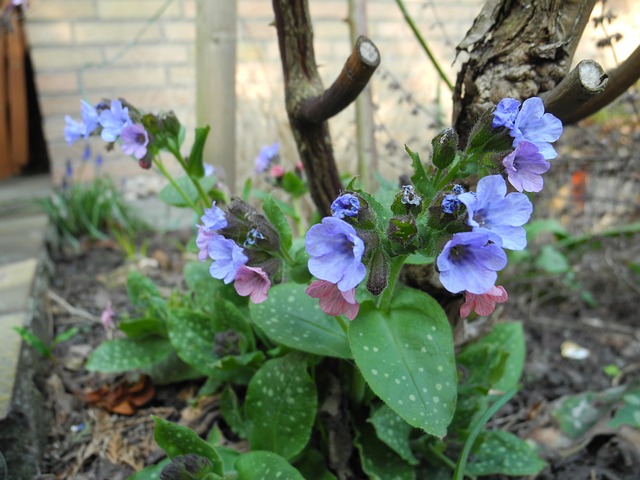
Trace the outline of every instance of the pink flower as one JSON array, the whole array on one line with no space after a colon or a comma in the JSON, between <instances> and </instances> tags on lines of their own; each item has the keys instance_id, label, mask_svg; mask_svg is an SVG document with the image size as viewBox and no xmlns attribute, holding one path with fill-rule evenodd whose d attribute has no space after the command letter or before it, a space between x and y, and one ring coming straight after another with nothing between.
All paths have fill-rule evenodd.
<instances>
[{"instance_id":1,"label":"pink flower","mask_svg":"<svg viewBox=\"0 0 640 480\"><path fill-rule=\"evenodd\" d=\"M115 327L114 321L113 320L114 312L112 309L112 304L109 300L106 306L101 315L101 321L104 327L107 331Z\"/></svg>"},{"instance_id":2,"label":"pink flower","mask_svg":"<svg viewBox=\"0 0 640 480\"><path fill-rule=\"evenodd\" d=\"M508 299L508 295L503 286L494 286L489 290L482 294L475 294L465 291L465 301L460 309L460 316L464 318L468 317L471 312L474 311L481 316L485 316L489 315L494 311L496 304L506 302Z\"/></svg>"},{"instance_id":3,"label":"pink flower","mask_svg":"<svg viewBox=\"0 0 640 480\"><path fill-rule=\"evenodd\" d=\"M264 302L267 298L271 283L266 273L260 267L249 267L245 265L241 265L236 272L234 286L237 293L241 296L249 296L252 303L256 304Z\"/></svg>"},{"instance_id":4,"label":"pink flower","mask_svg":"<svg viewBox=\"0 0 640 480\"><path fill-rule=\"evenodd\" d=\"M284 168L280 165L275 165L271 167L270 172L270 176L276 179L282 178L284 176L285 172Z\"/></svg>"},{"instance_id":5,"label":"pink flower","mask_svg":"<svg viewBox=\"0 0 640 480\"><path fill-rule=\"evenodd\" d=\"M342 315L346 316L349 320L353 320L357 316L359 309L359 305L355 299L355 287L345 292L340 291L336 284L323 280L315 280L307 287L306 292L310 297L319 299L319 304L322 311L329 315L335 316Z\"/></svg>"}]
</instances>

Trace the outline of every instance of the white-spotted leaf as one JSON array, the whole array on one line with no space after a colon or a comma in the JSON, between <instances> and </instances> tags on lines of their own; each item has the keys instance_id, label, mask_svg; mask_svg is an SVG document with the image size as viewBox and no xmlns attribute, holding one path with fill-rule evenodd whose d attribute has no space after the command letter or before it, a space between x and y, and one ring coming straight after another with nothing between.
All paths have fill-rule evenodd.
<instances>
[{"instance_id":1,"label":"white-spotted leaf","mask_svg":"<svg viewBox=\"0 0 640 480\"><path fill-rule=\"evenodd\" d=\"M90 371L96 371L108 373L124 372L148 367L168 357L174 350L168 339L152 337L150 338L136 339L126 338L113 340L104 342L97 347L90 356L86 364L86 369Z\"/></svg>"},{"instance_id":2,"label":"white-spotted leaf","mask_svg":"<svg viewBox=\"0 0 640 480\"><path fill-rule=\"evenodd\" d=\"M238 480L267 480L271 479L284 480L304 480L301 474L282 457L272 452L266 451L253 451L242 455L236 461L236 468L238 475Z\"/></svg>"},{"instance_id":3,"label":"white-spotted leaf","mask_svg":"<svg viewBox=\"0 0 640 480\"><path fill-rule=\"evenodd\" d=\"M546 464L527 443L510 433L505 431L496 430L485 432L475 441L478 447L474 447L473 458L467 465L465 473L475 476L497 475L502 474L512 476L533 476L540 472Z\"/></svg>"},{"instance_id":4,"label":"white-spotted leaf","mask_svg":"<svg viewBox=\"0 0 640 480\"><path fill-rule=\"evenodd\" d=\"M413 427L407 423L386 405L382 405L368 420L374 426L377 437L403 459L411 465L416 465L419 463L411 449L409 440Z\"/></svg>"},{"instance_id":5,"label":"white-spotted leaf","mask_svg":"<svg viewBox=\"0 0 640 480\"><path fill-rule=\"evenodd\" d=\"M250 310L253 321L273 340L291 348L318 355L342 358L351 358L347 335L341 327L337 319L322 312L319 307L317 300L310 297L305 293L306 286L286 283L275 286L270 290L268 300L260 304L250 304Z\"/></svg>"},{"instance_id":6,"label":"white-spotted leaf","mask_svg":"<svg viewBox=\"0 0 640 480\"><path fill-rule=\"evenodd\" d=\"M373 391L393 410L409 424L437 437L444 437L455 410L457 380L451 328L444 312L434 299L421 291L405 288L396 292L388 312L379 311L371 302L363 304L357 319L350 324L349 338L355 361L365 379Z\"/></svg>"},{"instance_id":7,"label":"white-spotted leaf","mask_svg":"<svg viewBox=\"0 0 640 480\"><path fill-rule=\"evenodd\" d=\"M284 357L269 360L258 370L249 383L245 404L246 415L253 422L249 437L250 445L253 450L268 450L288 459L301 452L309 440L317 408L317 396L315 383L310 379L304 357L299 354L290 354Z\"/></svg>"}]
</instances>

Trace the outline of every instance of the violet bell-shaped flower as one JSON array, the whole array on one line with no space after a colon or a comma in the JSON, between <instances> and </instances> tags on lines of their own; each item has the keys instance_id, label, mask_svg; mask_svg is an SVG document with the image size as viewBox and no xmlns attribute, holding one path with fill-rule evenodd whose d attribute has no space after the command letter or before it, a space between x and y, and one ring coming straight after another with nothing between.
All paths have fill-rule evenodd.
<instances>
[{"instance_id":1,"label":"violet bell-shaped flower","mask_svg":"<svg viewBox=\"0 0 640 480\"><path fill-rule=\"evenodd\" d=\"M237 270L234 285L236 292L241 296L249 296L251 303L258 304L264 302L268 297L268 291L271 285L268 275L259 267L249 267L245 265L241 265Z\"/></svg>"},{"instance_id":2,"label":"violet bell-shaped flower","mask_svg":"<svg viewBox=\"0 0 640 480\"><path fill-rule=\"evenodd\" d=\"M306 250L310 256L308 266L310 273L319 279L336 284L341 292L346 292L357 286L364 278L366 274L366 268L362 262L362 258L365 250L364 242L358 237L354 228L343 220L332 217L325 217L320 224L313 225L307 233L305 241Z\"/></svg>"},{"instance_id":3,"label":"violet bell-shaped flower","mask_svg":"<svg viewBox=\"0 0 640 480\"><path fill-rule=\"evenodd\" d=\"M476 193L469 192L463 193L457 197L467 207L468 217L468 223L472 228L474 232L485 232L489 234L489 239L500 246L513 250L522 250L527 246L526 233L523 226L529 219L534 208L526 195L514 192L507 194L507 186L502 176L497 175L483 177L478 183Z\"/></svg>"},{"instance_id":4,"label":"violet bell-shaped flower","mask_svg":"<svg viewBox=\"0 0 640 480\"><path fill-rule=\"evenodd\" d=\"M360 201L354 194L344 193L336 198L331 205L332 216L341 219L348 217L356 217L360 208Z\"/></svg>"},{"instance_id":5,"label":"violet bell-shaped flower","mask_svg":"<svg viewBox=\"0 0 640 480\"><path fill-rule=\"evenodd\" d=\"M244 250L236 244L233 240L227 239L221 235L216 235L209 240L208 247L208 253L213 262L210 268L210 273L213 278L222 279L226 285L235 280L239 268L247 263L248 257L244 254Z\"/></svg>"},{"instance_id":6,"label":"violet bell-shaped flower","mask_svg":"<svg viewBox=\"0 0 640 480\"><path fill-rule=\"evenodd\" d=\"M550 163L546 161L544 157L535 145L527 141L520 141L515 150L505 157L502 162L509 182L514 188L520 192L524 191L529 192L538 192L542 190L544 183L542 175L550 169Z\"/></svg>"},{"instance_id":7,"label":"violet bell-shaped flower","mask_svg":"<svg viewBox=\"0 0 640 480\"><path fill-rule=\"evenodd\" d=\"M489 234L485 232L462 232L455 234L445 245L442 251L437 258L436 262L440 275L440 281L447 290L453 293L457 293L465 291L476 294L483 294L490 290L494 285L497 278L497 272L503 269L507 263L506 253L497 245L489 242Z\"/></svg>"},{"instance_id":8,"label":"violet bell-shaped flower","mask_svg":"<svg viewBox=\"0 0 640 480\"><path fill-rule=\"evenodd\" d=\"M114 142L120 135L124 127L132 123L131 119L128 112L128 107L123 107L121 101L117 100L112 100L109 109L105 109L100 112L99 118L100 124L103 128L101 135L102 139L107 142Z\"/></svg>"},{"instance_id":9,"label":"violet bell-shaped flower","mask_svg":"<svg viewBox=\"0 0 640 480\"><path fill-rule=\"evenodd\" d=\"M514 139L512 144L515 148L523 140L533 143L547 160L555 158L557 154L550 142L555 142L562 135L563 129L562 122L552 114L544 112L544 105L540 97L531 97L523 102L520 111L515 110L519 102L510 98L503 99L498 105L495 111L492 126L496 128L503 126L509 129L510 134Z\"/></svg>"},{"instance_id":10,"label":"violet bell-shaped flower","mask_svg":"<svg viewBox=\"0 0 640 480\"><path fill-rule=\"evenodd\" d=\"M274 144L267 146L262 147L261 151L255 160L255 173L262 173L268 170L271 165L271 163L279 154L279 143L275 142Z\"/></svg>"},{"instance_id":11,"label":"violet bell-shaped flower","mask_svg":"<svg viewBox=\"0 0 640 480\"><path fill-rule=\"evenodd\" d=\"M139 124L128 124L122 130L120 136L122 144L121 146L123 153L134 156L138 160L142 159L147 153L147 146L149 142L149 137L143 125Z\"/></svg>"}]
</instances>

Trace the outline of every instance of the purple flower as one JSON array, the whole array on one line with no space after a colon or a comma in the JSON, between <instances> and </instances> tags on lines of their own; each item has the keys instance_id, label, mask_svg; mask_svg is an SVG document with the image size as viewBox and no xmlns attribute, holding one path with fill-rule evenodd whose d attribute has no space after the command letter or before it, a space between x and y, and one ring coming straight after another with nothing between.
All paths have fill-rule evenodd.
<instances>
[{"instance_id":1,"label":"purple flower","mask_svg":"<svg viewBox=\"0 0 640 480\"><path fill-rule=\"evenodd\" d=\"M276 158L279 154L279 143L277 142L272 145L262 147L262 148L258 156L255 160L255 169L256 173L262 173L266 171L269 167L274 158Z\"/></svg>"},{"instance_id":2,"label":"purple flower","mask_svg":"<svg viewBox=\"0 0 640 480\"><path fill-rule=\"evenodd\" d=\"M120 135L122 143L122 152L128 155L132 155L139 160L145 156L147 152L147 146L149 142L149 137L143 125L139 124L127 124L122 130Z\"/></svg>"},{"instance_id":3,"label":"purple flower","mask_svg":"<svg viewBox=\"0 0 640 480\"><path fill-rule=\"evenodd\" d=\"M488 292L494 285L497 278L497 271L501 270L507 265L507 257L503 250L497 245L489 242L489 234L484 232L463 232L454 234L451 240L446 243L443 250L437 258L437 266L440 273L440 281L447 290L453 293L465 291L476 294L482 294Z\"/></svg>"},{"instance_id":4,"label":"purple flower","mask_svg":"<svg viewBox=\"0 0 640 480\"><path fill-rule=\"evenodd\" d=\"M204 229L208 231L214 231L222 229L227 227L228 223L225 217L225 212L217 206L215 201L213 201L211 209L205 209L204 214L200 219L204 225Z\"/></svg>"},{"instance_id":5,"label":"purple flower","mask_svg":"<svg viewBox=\"0 0 640 480\"><path fill-rule=\"evenodd\" d=\"M562 122L556 117L549 113L544 113L544 105L540 97L531 97L523 102L521 109L514 116L515 106L518 102L513 99L503 99L494 112L493 127L506 126L510 131L510 135L514 138L512 146L516 147L520 141L526 140L534 144L538 149L545 159L553 159L558 155L550 143L558 140L563 131Z\"/></svg>"},{"instance_id":6,"label":"purple flower","mask_svg":"<svg viewBox=\"0 0 640 480\"><path fill-rule=\"evenodd\" d=\"M214 175L215 171L215 167L211 164L206 162L203 162L204 172L204 176L207 177Z\"/></svg>"},{"instance_id":7,"label":"purple flower","mask_svg":"<svg viewBox=\"0 0 640 480\"><path fill-rule=\"evenodd\" d=\"M311 257L308 263L310 273L319 279L337 284L340 291L346 292L357 286L364 278L366 274L366 268L361 260L364 253L364 242L358 237L354 228L343 220L332 217L324 217L321 223L311 227L306 236L305 245L307 251Z\"/></svg>"},{"instance_id":8,"label":"purple flower","mask_svg":"<svg viewBox=\"0 0 640 480\"><path fill-rule=\"evenodd\" d=\"M215 231L211 230L207 230L203 225L197 225L198 232L196 238L196 245L199 249L198 258L201 261L206 261L209 255L208 252L209 241L215 236L220 234Z\"/></svg>"},{"instance_id":9,"label":"purple flower","mask_svg":"<svg viewBox=\"0 0 640 480\"><path fill-rule=\"evenodd\" d=\"M513 152L506 156L502 161L510 183L517 191L537 192L541 191L543 187L543 181L542 174L546 172L550 169L550 163L546 161L544 157L535 145L527 141L521 141Z\"/></svg>"},{"instance_id":10,"label":"purple flower","mask_svg":"<svg viewBox=\"0 0 640 480\"><path fill-rule=\"evenodd\" d=\"M331 205L332 216L341 219L345 217L356 217L360 208L360 204L359 200L355 195L346 193L337 197Z\"/></svg>"},{"instance_id":11,"label":"purple flower","mask_svg":"<svg viewBox=\"0 0 640 480\"><path fill-rule=\"evenodd\" d=\"M533 209L532 205L527 196L521 193L507 193L506 183L500 175L493 175L482 178L478 183L476 193L469 192L459 195L459 200L466 205L468 216L468 224L473 227L473 232L487 232L490 240L502 247L514 250L523 250L526 246L526 233L522 225L528 221Z\"/></svg>"},{"instance_id":12,"label":"purple flower","mask_svg":"<svg viewBox=\"0 0 640 480\"><path fill-rule=\"evenodd\" d=\"M128 112L128 107L123 107L121 101L112 99L110 109L101 110L99 117L99 121L103 128L101 135L102 139L107 142L114 142L121 133L124 127L132 123L131 119Z\"/></svg>"},{"instance_id":13,"label":"purple flower","mask_svg":"<svg viewBox=\"0 0 640 480\"><path fill-rule=\"evenodd\" d=\"M223 279L224 283L228 284L235 280L238 269L248 261L248 257L244 253L242 248L235 244L233 240L227 239L221 235L215 235L210 240L208 244L208 253L213 262L210 268L210 273L213 278L219 279Z\"/></svg>"}]
</instances>

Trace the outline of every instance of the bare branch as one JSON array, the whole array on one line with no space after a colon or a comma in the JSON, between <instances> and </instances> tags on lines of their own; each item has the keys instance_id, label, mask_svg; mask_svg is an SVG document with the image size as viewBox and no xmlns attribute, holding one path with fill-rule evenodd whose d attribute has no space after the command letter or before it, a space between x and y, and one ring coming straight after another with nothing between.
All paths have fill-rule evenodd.
<instances>
[{"instance_id":1,"label":"bare branch","mask_svg":"<svg viewBox=\"0 0 640 480\"><path fill-rule=\"evenodd\" d=\"M623 93L640 79L640 46L638 46L622 64L612 71L608 72L609 81L603 93L594 97L577 110L570 112L563 121L566 124L570 124L575 123L595 113L613 101Z\"/></svg>"},{"instance_id":2,"label":"bare branch","mask_svg":"<svg viewBox=\"0 0 640 480\"><path fill-rule=\"evenodd\" d=\"M360 36L350 56L347 60L340 74L331 87L319 96L307 99L302 102L296 116L301 120L316 123L327 120L338 113L351 104L366 86L370 78L380 63L380 54L374 43L364 36Z\"/></svg>"},{"instance_id":3,"label":"bare branch","mask_svg":"<svg viewBox=\"0 0 640 480\"><path fill-rule=\"evenodd\" d=\"M587 102L604 91L608 81L608 77L601 66L596 62L592 60L583 60L553 89L540 95L545 105L545 110L553 114L564 122L566 117L581 107Z\"/></svg>"}]
</instances>

